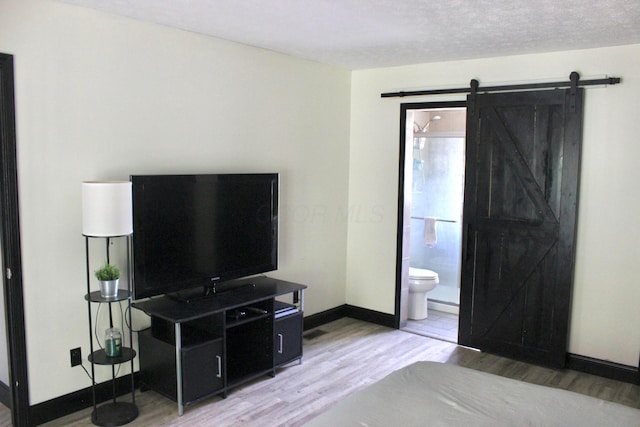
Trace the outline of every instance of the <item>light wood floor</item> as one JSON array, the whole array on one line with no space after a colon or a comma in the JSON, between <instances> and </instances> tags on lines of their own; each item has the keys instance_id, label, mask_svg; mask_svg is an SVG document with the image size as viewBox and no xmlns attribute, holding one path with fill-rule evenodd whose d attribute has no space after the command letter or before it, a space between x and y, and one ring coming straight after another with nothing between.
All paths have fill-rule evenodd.
<instances>
[{"instance_id":1,"label":"light wood floor","mask_svg":"<svg viewBox=\"0 0 640 427\"><path fill-rule=\"evenodd\" d=\"M429 309L427 318L420 320L408 320L406 327L402 330L409 332L434 338L453 343L457 343L458 339L458 315L450 313Z\"/></svg>"},{"instance_id":2,"label":"light wood floor","mask_svg":"<svg viewBox=\"0 0 640 427\"><path fill-rule=\"evenodd\" d=\"M415 361L428 360L455 364L525 381L569 390L635 407L640 409L640 386L615 381L572 371L558 371L514 361L461 347L455 344L347 318L343 318L305 333L304 360L301 365L294 364L279 370L275 378L266 377L231 391L226 399L215 397L186 409L182 417L178 417L176 404L154 392L135 393L140 415L130 426L269 426L300 426L352 393L382 378L391 372ZM90 426L90 410L85 410L45 424L47 426Z\"/></svg>"}]
</instances>

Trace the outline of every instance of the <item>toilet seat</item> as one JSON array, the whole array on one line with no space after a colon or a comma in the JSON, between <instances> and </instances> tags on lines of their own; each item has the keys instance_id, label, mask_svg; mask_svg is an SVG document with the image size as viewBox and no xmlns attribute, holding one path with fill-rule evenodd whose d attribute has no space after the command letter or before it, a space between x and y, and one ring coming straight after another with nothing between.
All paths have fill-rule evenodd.
<instances>
[{"instance_id":1,"label":"toilet seat","mask_svg":"<svg viewBox=\"0 0 640 427\"><path fill-rule=\"evenodd\" d=\"M409 269L409 278L417 280L438 280L438 273L431 270L411 267Z\"/></svg>"}]
</instances>

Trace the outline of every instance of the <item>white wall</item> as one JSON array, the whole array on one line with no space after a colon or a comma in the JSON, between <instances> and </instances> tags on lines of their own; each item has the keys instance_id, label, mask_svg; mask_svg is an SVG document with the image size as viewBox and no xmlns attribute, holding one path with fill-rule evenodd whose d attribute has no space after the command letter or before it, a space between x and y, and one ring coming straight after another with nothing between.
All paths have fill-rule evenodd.
<instances>
[{"instance_id":1,"label":"white wall","mask_svg":"<svg viewBox=\"0 0 640 427\"><path fill-rule=\"evenodd\" d=\"M610 48L417 65L413 66L357 71L352 76L352 97L349 204L384 211L379 217L365 221L351 221L349 226L347 275L347 304L393 314L394 307L398 181L399 129L400 103L407 102L465 99L458 96L395 98L380 99L380 93L401 90L464 87L475 77L482 86L508 82L567 80L571 71L578 71L584 79L606 75L622 77L622 85L586 89L581 184L578 219L577 254L573 303L571 314L569 352L637 367L640 348L640 313L638 309L640 265L639 235L635 219L640 211L637 184L640 180L640 155L638 110L640 95L640 45Z\"/></svg>"},{"instance_id":2,"label":"white wall","mask_svg":"<svg viewBox=\"0 0 640 427\"><path fill-rule=\"evenodd\" d=\"M31 404L36 404L91 385L83 369L69 367L69 349L81 346L86 367L89 344L85 293L84 240L81 235L81 181L97 179L127 179L131 173L228 172L281 172L280 270L272 276L308 284L305 311L310 314L344 304L345 294L347 221L341 214L347 205L350 81L349 71L155 25L147 24L65 4L41 0L0 0L0 52L14 54L21 231L23 255L25 314ZM99 368L99 380L107 378L110 368Z\"/></svg>"}]
</instances>

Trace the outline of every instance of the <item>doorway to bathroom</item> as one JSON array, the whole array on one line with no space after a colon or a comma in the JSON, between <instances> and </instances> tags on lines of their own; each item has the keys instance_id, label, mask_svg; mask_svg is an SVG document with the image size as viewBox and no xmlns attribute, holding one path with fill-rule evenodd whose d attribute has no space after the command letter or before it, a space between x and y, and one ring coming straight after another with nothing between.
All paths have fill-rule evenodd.
<instances>
[{"instance_id":1,"label":"doorway to bathroom","mask_svg":"<svg viewBox=\"0 0 640 427\"><path fill-rule=\"evenodd\" d=\"M401 329L410 332L456 343L458 339L458 316L459 312L462 241L462 221L464 190L466 115L465 103L450 102L446 103L415 103L402 105L402 114L405 131L404 145L401 149L401 168L400 174L403 189L400 202L399 247L402 252L399 281L405 297L400 299ZM432 288L425 293L420 291Z\"/></svg>"}]
</instances>

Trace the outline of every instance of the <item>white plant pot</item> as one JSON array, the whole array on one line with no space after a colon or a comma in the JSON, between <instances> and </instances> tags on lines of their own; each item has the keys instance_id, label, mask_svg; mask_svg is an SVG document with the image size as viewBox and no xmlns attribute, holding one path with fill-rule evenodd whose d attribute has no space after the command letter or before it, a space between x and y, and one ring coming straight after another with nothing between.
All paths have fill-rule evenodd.
<instances>
[{"instance_id":1,"label":"white plant pot","mask_svg":"<svg viewBox=\"0 0 640 427\"><path fill-rule=\"evenodd\" d=\"M117 298L118 291L119 279L108 281L99 281L101 297L109 299Z\"/></svg>"}]
</instances>

